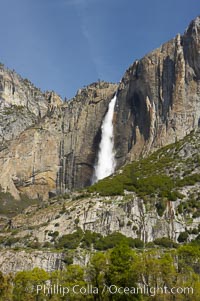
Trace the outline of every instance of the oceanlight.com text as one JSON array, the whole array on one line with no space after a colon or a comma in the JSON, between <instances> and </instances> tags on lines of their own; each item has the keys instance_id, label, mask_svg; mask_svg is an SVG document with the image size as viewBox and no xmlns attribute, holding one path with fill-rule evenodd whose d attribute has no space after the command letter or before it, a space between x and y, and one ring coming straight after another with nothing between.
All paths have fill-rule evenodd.
<instances>
[{"instance_id":1,"label":"oceanlight.com text","mask_svg":"<svg viewBox=\"0 0 200 301\"><path fill-rule=\"evenodd\" d=\"M43 294L47 296L50 295L58 295L65 296L70 294L79 295L90 295L107 294L116 295L114 294L123 295L139 295L137 294L152 296L168 294L177 295L182 294L187 295L191 295L194 293L194 289L191 287L172 287L170 288L166 286L162 287L150 287L145 285L136 287L120 287L113 284L109 286L105 285L100 289L90 284L86 286L75 285L68 287L57 284L55 285L37 285L36 288L37 294Z\"/></svg>"}]
</instances>

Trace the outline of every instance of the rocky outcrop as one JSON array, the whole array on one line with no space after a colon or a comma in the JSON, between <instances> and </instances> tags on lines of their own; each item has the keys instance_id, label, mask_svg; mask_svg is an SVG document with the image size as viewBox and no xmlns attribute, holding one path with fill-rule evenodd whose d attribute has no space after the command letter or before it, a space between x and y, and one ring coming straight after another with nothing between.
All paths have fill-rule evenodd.
<instances>
[{"instance_id":1,"label":"rocky outcrop","mask_svg":"<svg viewBox=\"0 0 200 301\"><path fill-rule=\"evenodd\" d=\"M28 129L22 133L10 143L8 148L4 149L0 154L0 164L1 168L0 181L1 185L5 190L10 192L16 199L20 199L20 193L27 195L31 198L47 199L49 195L48 194L50 190L55 189L59 162L59 140L54 130L51 131L41 127L35 126L37 127Z\"/></svg>"},{"instance_id":2,"label":"rocky outcrop","mask_svg":"<svg viewBox=\"0 0 200 301\"><path fill-rule=\"evenodd\" d=\"M5 146L7 141L12 140L18 136L19 134L32 125L36 123L50 111L54 108L58 106L62 103L61 98L53 92L48 92L44 94L32 84L29 80L21 78L17 73L5 68L1 63L0 68L0 139L1 149Z\"/></svg>"},{"instance_id":3,"label":"rocky outcrop","mask_svg":"<svg viewBox=\"0 0 200 301\"><path fill-rule=\"evenodd\" d=\"M62 205L51 206L47 209L38 210L36 214L21 214L12 219L11 225L13 230L17 230L18 241L15 246L23 247L25 242L25 237L30 236L30 242L35 240L42 244L45 242L52 242L52 237L51 233L58 232L60 237L67 234L73 233L79 227L84 231L89 230L106 236L114 232L119 232L128 237L138 238L146 243L151 242L158 238L167 237L176 242L181 232L198 228L200 217L192 218L193 215L185 217L178 212L180 200L173 202L169 201L162 216L159 216L156 206L156 200L151 203L146 204L144 200L131 193L125 195L125 197L92 197L81 200L70 202L65 202L65 211ZM190 239L196 238L192 234ZM189 218L190 222L188 223Z\"/></svg>"},{"instance_id":4,"label":"rocky outcrop","mask_svg":"<svg viewBox=\"0 0 200 301\"><path fill-rule=\"evenodd\" d=\"M178 35L173 39L140 60L135 62L126 72L120 84L118 94L118 98L115 115L115 139L116 155L119 166L127 161L143 156L154 150L171 143L182 138L193 129L198 127L200 123L200 46L199 38L200 34L200 16L189 24L189 26L183 36Z\"/></svg>"},{"instance_id":5,"label":"rocky outcrop","mask_svg":"<svg viewBox=\"0 0 200 301\"><path fill-rule=\"evenodd\" d=\"M28 191L28 195L35 198L43 194L44 198L48 194L44 184L49 183L51 188L54 179L51 171L57 169L53 166L58 163L58 159L54 157L57 149L56 140L52 141L48 131L42 132L41 124L45 118L53 113L55 109L59 107L62 102L60 97L53 92L49 92L43 93L32 84L27 79L23 79L13 71L6 69L2 64L0 67L0 153L0 163L1 167L0 184L5 191L9 191L16 199L19 199L19 193ZM54 163L50 167L46 162L50 155ZM27 189L30 183L34 183L34 194L32 189ZM42 159L44 168L40 174L41 165L38 161ZM20 189L21 185L24 188Z\"/></svg>"},{"instance_id":6,"label":"rocky outcrop","mask_svg":"<svg viewBox=\"0 0 200 301\"><path fill-rule=\"evenodd\" d=\"M63 261L64 255L61 253L54 253L49 251L43 252L45 251L38 251L26 252L25 250L19 251L7 250L3 250L5 251L0 251L0 266L1 272L6 274L13 273L11 274L21 271L27 270L31 270L36 267L46 270L47 272L51 272L55 270L62 269L63 269L65 265Z\"/></svg>"}]
</instances>

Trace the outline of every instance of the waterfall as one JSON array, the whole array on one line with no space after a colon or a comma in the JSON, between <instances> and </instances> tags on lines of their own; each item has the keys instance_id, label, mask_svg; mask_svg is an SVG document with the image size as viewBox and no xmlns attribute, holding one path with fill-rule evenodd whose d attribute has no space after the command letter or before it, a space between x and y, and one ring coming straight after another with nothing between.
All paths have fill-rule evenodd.
<instances>
[{"instance_id":1,"label":"waterfall","mask_svg":"<svg viewBox=\"0 0 200 301\"><path fill-rule=\"evenodd\" d=\"M110 175L114 172L116 164L115 161L114 145L113 128L113 121L114 109L117 97L116 98L116 94L112 99L109 104L108 111L106 114L102 124L101 129L102 133L101 140L99 147L98 157L97 162L95 166L95 172L93 182L94 183L101 179L102 179Z\"/></svg>"}]
</instances>

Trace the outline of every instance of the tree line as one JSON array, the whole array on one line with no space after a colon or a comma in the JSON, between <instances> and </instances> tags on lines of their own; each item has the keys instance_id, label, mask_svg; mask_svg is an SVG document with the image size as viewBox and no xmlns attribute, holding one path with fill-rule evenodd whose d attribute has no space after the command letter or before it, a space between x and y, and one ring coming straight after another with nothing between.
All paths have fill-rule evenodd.
<instances>
[{"instance_id":1,"label":"tree line","mask_svg":"<svg viewBox=\"0 0 200 301\"><path fill-rule=\"evenodd\" d=\"M200 249L199 245L184 245L180 246L176 249L145 249L137 250L133 249L126 243L121 243L115 247L104 252L94 252L87 266L82 266L71 264L67 264L65 269L51 272L47 272L39 268L27 271L21 271L15 274L5 275L0 271L0 301L35 301L81 300L116 301L120 300L124 301L128 300L153 301L200 301Z\"/></svg>"}]
</instances>

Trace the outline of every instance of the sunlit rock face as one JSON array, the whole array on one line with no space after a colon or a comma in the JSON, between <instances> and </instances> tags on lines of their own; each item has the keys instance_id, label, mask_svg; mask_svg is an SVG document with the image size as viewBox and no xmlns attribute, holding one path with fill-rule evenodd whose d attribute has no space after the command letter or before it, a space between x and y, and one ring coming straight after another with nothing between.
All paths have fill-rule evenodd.
<instances>
[{"instance_id":1,"label":"sunlit rock face","mask_svg":"<svg viewBox=\"0 0 200 301\"><path fill-rule=\"evenodd\" d=\"M114 128L115 132L115 144L117 163L119 166L125 162L147 154L160 147L180 139L200 124L200 42L199 38L200 34L200 16L189 24L189 26L184 35L178 35L174 38L132 65L126 72L120 84L117 100L115 122Z\"/></svg>"},{"instance_id":2,"label":"sunlit rock face","mask_svg":"<svg viewBox=\"0 0 200 301\"><path fill-rule=\"evenodd\" d=\"M15 198L19 199L20 193L25 194L31 198L47 199L51 195L63 193L69 190L84 187L91 184L91 179L94 172L94 166L98 151L99 143L101 139L101 127L102 121L107 111L109 103L117 89L117 85L104 82L93 83L89 86L78 91L77 95L70 102L62 102L59 97L53 92L42 93L26 80L22 80L17 74L2 67L1 88L1 99L0 118L2 118L0 125L0 139L2 131L2 139L0 157L0 167L1 171L0 180L0 184L4 191L9 191Z\"/></svg>"}]
</instances>

